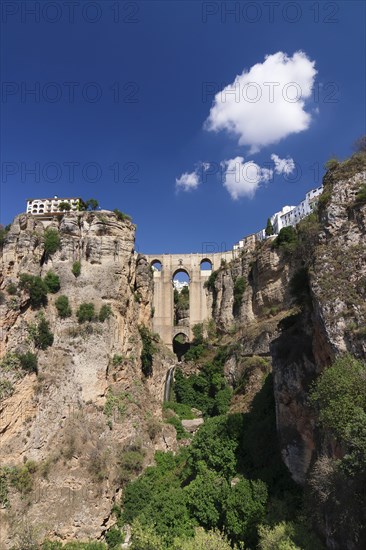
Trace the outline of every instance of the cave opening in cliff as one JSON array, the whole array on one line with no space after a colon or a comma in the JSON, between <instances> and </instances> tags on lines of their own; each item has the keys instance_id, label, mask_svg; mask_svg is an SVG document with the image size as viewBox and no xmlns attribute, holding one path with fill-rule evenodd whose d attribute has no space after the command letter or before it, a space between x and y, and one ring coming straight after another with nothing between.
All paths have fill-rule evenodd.
<instances>
[{"instance_id":1,"label":"cave opening in cliff","mask_svg":"<svg viewBox=\"0 0 366 550\"><path fill-rule=\"evenodd\" d=\"M173 351L177 357L178 361L180 362L184 354L189 350L190 346L189 340L186 334L182 333L179 333L174 336L172 344L173 344Z\"/></svg>"},{"instance_id":2,"label":"cave opening in cliff","mask_svg":"<svg viewBox=\"0 0 366 550\"><path fill-rule=\"evenodd\" d=\"M190 294L189 290L190 278L188 272L183 268L175 271L172 278L173 294L174 322L174 326L189 327L190 300Z\"/></svg>"}]
</instances>

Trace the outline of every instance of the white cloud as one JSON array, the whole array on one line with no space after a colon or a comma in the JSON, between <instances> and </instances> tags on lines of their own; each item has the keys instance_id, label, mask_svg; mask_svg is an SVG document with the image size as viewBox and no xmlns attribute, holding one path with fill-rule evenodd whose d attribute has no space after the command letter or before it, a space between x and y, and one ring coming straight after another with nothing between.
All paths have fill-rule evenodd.
<instances>
[{"instance_id":1,"label":"white cloud","mask_svg":"<svg viewBox=\"0 0 366 550\"><path fill-rule=\"evenodd\" d=\"M185 191L195 190L198 186L200 182L199 176L196 171L194 171L190 173L186 172L182 174L179 178L176 178L176 188Z\"/></svg>"},{"instance_id":2,"label":"white cloud","mask_svg":"<svg viewBox=\"0 0 366 550\"><path fill-rule=\"evenodd\" d=\"M271 158L274 162L275 168L274 166L275 173L280 175L281 174L287 175L291 174L294 170L295 168L295 164L294 160L290 157L286 159L280 159L278 155L272 153Z\"/></svg>"},{"instance_id":3,"label":"white cloud","mask_svg":"<svg viewBox=\"0 0 366 550\"><path fill-rule=\"evenodd\" d=\"M233 83L226 87L216 95L208 118L205 123L205 128L210 131L226 130L231 134L238 137L238 144L250 146L251 153L257 152L264 146L276 143L293 133L298 133L307 129L311 121L311 114L305 111L305 102L311 95L316 73L315 67L315 61L311 61L304 52L298 51L291 57L281 51L265 57L264 62L256 64L236 77Z\"/></svg>"},{"instance_id":4,"label":"white cloud","mask_svg":"<svg viewBox=\"0 0 366 550\"><path fill-rule=\"evenodd\" d=\"M223 183L233 199L236 200L242 197L247 197L252 198L259 187L261 183L269 182L273 175L273 171L267 168L262 168L252 161L244 162L244 158L240 156L224 161L221 164L223 169L225 170Z\"/></svg>"}]
</instances>

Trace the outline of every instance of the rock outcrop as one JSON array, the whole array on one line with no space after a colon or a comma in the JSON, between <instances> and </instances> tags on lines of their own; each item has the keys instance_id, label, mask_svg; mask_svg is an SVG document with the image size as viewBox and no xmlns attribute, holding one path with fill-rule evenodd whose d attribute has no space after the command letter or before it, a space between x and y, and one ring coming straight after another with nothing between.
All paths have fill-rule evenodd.
<instances>
[{"instance_id":1,"label":"rock outcrop","mask_svg":"<svg viewBox=\"0 0 366 550\"><path fill-rule=\"evenodd\" d=\"M111 508L126 473L122 472L124 456L132 449L140 453L144 464L151 462L155 450L175 448L174 428L162 423L161 409L166 373L175 358L156 341L152 375L146 378L142 372L140 358L143 344L139 331L140 324L150 328L153 286L150 269L144 257L134 253L134 225L128 221L120 222L112 212L101 212L68 213L49 223L24 214L15 218L3 248L0 281L2 294L1 311L1 344L0 357L10 359L29 350L36 353L38 360L38 374L27 374L18 369L15 374L1 372L8 392L1 392L0 415L0 451L2 471L10 467L23 468L30 464L32 483L26 487L15 488L9 483L0 514L2 548L8 548L21 519L36 527L42 535L61 540L99 538L113 522ZM53 345L44 350L35 348L30 334L32 325L36 324L38 312L30 307L28 293L18 287L20 273L26 273L43 277L51 270L59 276L62 289L56 294L49 294L44 314L54 338ZM103 305L110 305L112 315L104 321L78 323L75 314L81 303L93 303L97 315ZM47 228L56 228L62 241L59 250L47 258L44 252L44 237ZM71 317L59 319L54 301L61 294L67 296L73 313ZM74 262L81 262L81 274L76 277L72 270Z\"/></svg>"}]
</instances>

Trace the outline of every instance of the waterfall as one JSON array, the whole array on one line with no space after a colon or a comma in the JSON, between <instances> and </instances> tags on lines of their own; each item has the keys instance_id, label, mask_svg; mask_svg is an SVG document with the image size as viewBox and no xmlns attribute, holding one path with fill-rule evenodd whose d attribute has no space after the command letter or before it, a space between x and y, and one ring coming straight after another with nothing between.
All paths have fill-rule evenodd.
<instances>
[{"instance_id":1,"label":"waterfall","mask_svg":"<svg viewBox=\"0 0 366 550\"><path fill-rule=\"evenodd\" d=\"M164 393L164 402L169 401L172 384L174 377L175 366L174 366L170 368L169 367L166 378Z\"/></svg>"}]
</instances>

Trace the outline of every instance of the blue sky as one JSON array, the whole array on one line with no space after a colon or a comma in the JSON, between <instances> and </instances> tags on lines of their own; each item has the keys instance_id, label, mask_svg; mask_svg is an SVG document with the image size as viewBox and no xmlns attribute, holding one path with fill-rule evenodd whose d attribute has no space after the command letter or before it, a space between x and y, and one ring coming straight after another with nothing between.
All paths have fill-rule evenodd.
<instances>
[{"instance_id":1,"label":"blue sky","mask_svg":"<svg viewBox=\"0 0 366 550\"><path fill-rule=\"evenodd\" d=\"M297 204L308 189L320 185L325 161L331 156L346 157L351 153L354 140L365 132L365 37L364 28L365 8L363 2L314 2L274 3L272 14L266 2L227 2L169 1L104 2L77 2L73 15L63 2L41 3L50 5L45 12L29 13L35 2L2 2L1 63L2 96L1 109L1 222L7 224L24 209L27 197L77 196L98 198L102 208L117 208L130 214L137 225L136 248L145 253L201 252L207 245L217 250L229 248L243 236L264 227L268 216L287 204ZM281 84L275 91L283 88L283 78L300 83L303 98L261 107L252 103L253 97L245 97L240 86L264 72L266 82L276 82L283 68ZM241 169L252 160L261 176L252 186L239 179L232 188L224 174L234 159ZM215 96L246 70L247 75L237 81L241 96L232 105ZM286 160L289 172L276 170L273 155ZM175 185L184 173L192 175L187 184ZM258 79L260 94L270 93ZM239 11L230 15L229 10L237 5ZM291 173L291 158L297 167ZM257 72L252 66L262 64ZM36 94L25 93L32 88Z\"/></svg>"}]
</instances>

